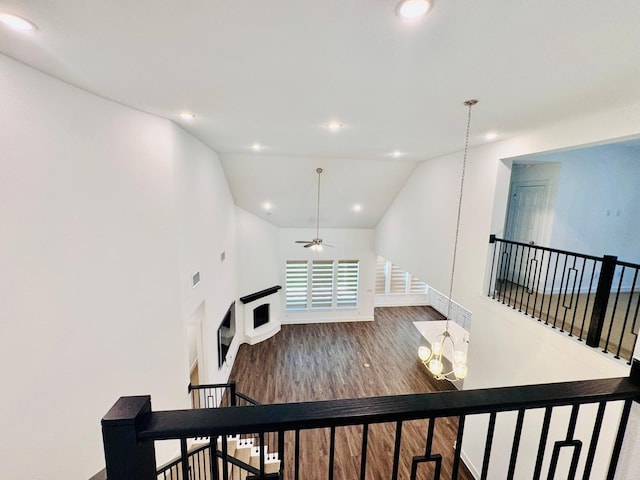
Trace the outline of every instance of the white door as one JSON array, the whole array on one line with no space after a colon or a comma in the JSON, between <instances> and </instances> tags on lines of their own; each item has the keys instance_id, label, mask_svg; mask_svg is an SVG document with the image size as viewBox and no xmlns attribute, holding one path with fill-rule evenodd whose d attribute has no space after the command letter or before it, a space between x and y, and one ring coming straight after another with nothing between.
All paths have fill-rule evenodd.
<instances>
[{"instance_id":1,"label":"white door","mask_svg":"<svg viewBox=\"0 0 640 480\"><path fill-rule=\"evenodd\" d=\"M505 231L505 239L530 245L538 245L543 238L544 221L547 204L547 183L534 184L528 183L522 184L514 183L512 187L508 210L507 224ZM532 291L539 277L542 273L543 267L540 263L540 253L528 248L511 245L504 245L502 255L502 260L508 262L501 268L500 277L513 283L525 286Z\"/></svg>"},{"instance_id":2,"label":"white door","mask_svg":"<svg viewBox=\"0 0 640 480\"><path fill-rule=\"evenodd\" d=\"M542 237L542 230L547 198L547 184L514 184L512 188L508 211L508 217L506 229L506 239L518 242L530 244L538 244Z\"/></svg>"}]
</instances>

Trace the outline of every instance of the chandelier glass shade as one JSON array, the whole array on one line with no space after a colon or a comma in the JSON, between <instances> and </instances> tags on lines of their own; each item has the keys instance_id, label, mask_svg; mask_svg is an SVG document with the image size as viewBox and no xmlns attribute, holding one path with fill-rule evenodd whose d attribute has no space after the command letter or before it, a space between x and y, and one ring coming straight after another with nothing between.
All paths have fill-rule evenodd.
<instances>
[{"instance_id":1,"label":"chandelier glass shade","mask_svg":"<svg viewBox=\"0 0 640 480\"><path fill-rule=\"evenodd\" d=\"M466 363L467 357L466 353L462 350L458 349L450 333L446 330L435 339L430 348L426 346L420 346L418 350L419 357L422 363L437 380L460 380L465 378L467 374L467 367ZM449 351L451 360L451 370L444 372L446 360L445 351Z\"/></svg>"}]
</instances>

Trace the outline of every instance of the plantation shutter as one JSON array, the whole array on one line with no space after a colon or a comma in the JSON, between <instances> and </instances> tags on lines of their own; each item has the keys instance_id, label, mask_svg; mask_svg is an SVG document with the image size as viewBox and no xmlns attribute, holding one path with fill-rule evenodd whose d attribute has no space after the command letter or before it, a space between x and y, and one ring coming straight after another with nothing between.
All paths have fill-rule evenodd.
<instances>
[{"instance_id":1,"label":"plantation shutter","mask_svg":"<svg viewBox=\"0 0 640 480\"><path fill-rule=\"evenodd\" d=\"M320 308L331 308L333 305L333 300L334 262L331 260L317 260L312 263L311 309Z\"/></svg>"},{"instance_id":2,"label":"plantation shutter","mask_svg":"<svg viewBox=\"0 0 640 480\"><path fill-rule=\"evenodd\" d=\"M390 288L389 293L394 294L406 294L407 274L405 271L394 265L392 265L391 269Z\"/></svg>"},{"instance_id":3,"label":"plantation shutter","mask_svg":"<svg viewBox=\"0 0 640 480\"><path fill-rule=\"evenodd\" d=\"M299 309L307 309L308 273L308 264L305 259L304 261L287 261L286 266L286 309L298 310Z\"/></svg>"},{"instance_id":4,"label":"plantation shutter","mask_svg":"<svg viewBox=\"0 0 640 480\"><path fill-rule=\"evenodd\" d=\"M385 288L386 282L386 261L383 257L379 256L377 257L376 268L375 293L378 294L386 294Z\"/></svg>"},{"instance_id":5,"label":"plantation shutter","mask_svg":"<svg viewBox=\"0 0 640 480\"><path fill-rule=\"evenodd\" d=\"M343 260L338 261L337 282L337 307L342 308L356 308L358 303L359 262L356 260Z\"/></svg>"},{"instance_id":6,"label":"plantation shutter","mask_svg":"<svg viewBox=\"0 0 640 480\"><path fill-rule=\"evenodd\" d=\"M415 277L411 276L410 291L411 294L425 294L426 292L426 283L423 282L419 279Z\"/></svg>"}]
</instances>

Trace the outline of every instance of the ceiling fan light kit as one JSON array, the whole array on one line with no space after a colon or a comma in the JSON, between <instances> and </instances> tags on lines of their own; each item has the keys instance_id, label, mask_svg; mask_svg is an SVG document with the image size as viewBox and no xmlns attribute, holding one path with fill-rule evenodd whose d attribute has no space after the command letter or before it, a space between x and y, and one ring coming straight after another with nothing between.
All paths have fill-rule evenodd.
<instances>
[{"instance_id":1,"label":"ceiling fan light kit","mask_svg":"<svg viewBox=\"0 0 640 480\"><path fill-rule=\"evenodd\" d=\"M323 251L325 246L328 247L332 247L334 246L322 242L324 241L319 237L319 229L320 207L320 177L323 171L319 166L316 170L318 176L317 183L317 198L316 221L316 235L314 239L310 240L298 240L294 243L304 244L304 248L308 248L315 252L319 252Z\"/></svg>"}]
</instances>

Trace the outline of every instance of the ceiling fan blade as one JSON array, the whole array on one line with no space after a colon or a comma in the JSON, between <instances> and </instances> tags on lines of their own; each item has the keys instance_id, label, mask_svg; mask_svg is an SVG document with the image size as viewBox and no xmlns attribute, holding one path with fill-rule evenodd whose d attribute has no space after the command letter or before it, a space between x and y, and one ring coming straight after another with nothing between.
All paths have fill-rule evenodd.
<instances>
[{"instance_id":1,"label":"ceiling fan blade","mask_svg":"<svg viewBox=\"0 0 640 480\"><path fill-rule=\"evenodd\" d=\"M330 244L325 243L321 244L326 247L335 248L335 246Z\"/></svg>"},{"instance_id":2,"label":"ceiling fan blade","mask_svg":"<svg viewBox=\"0 0 640 480\"><path fill-rule=\"evenodd\" d=\"M311 241L295 241L295 243L301 243L310 244L313 242Z\"/></svg>"},{"instance_id":3,"label":"ceiling fan blade","mask_svg":"<svg viewBox=\"0 0 640 480\"><path fill-rule=\"evenodd\" d=\"M304 245L304 248L308 248L313 246L316 244L312 243L307 243L309 244Z\"/></svg>"}]
</instances>

